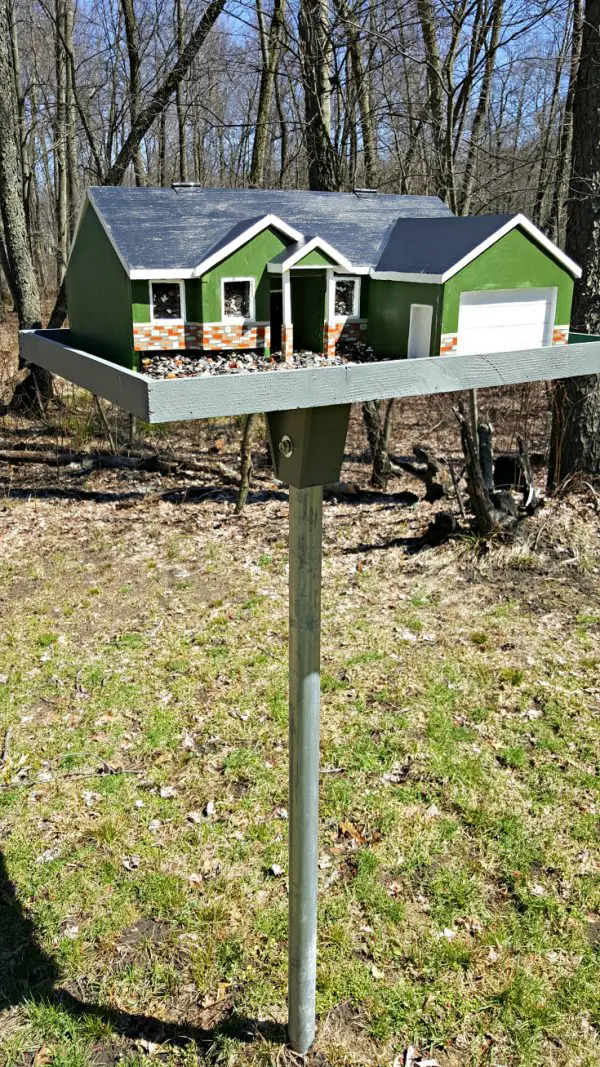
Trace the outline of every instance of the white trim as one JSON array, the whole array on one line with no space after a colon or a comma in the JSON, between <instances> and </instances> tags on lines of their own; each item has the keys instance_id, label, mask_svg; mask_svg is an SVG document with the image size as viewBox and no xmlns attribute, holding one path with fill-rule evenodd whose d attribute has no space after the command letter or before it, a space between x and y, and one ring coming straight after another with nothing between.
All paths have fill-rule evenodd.
<instances>
[{"instance_id":1,"label":"white trim","mask_svg":"<svg viewBox=\"0 0 600 1067\"><path fill-rule=\"evenodd\" d=\"M418 274L403 272L370 270L371 277L377 280L395 280L439 284L443 284L503 237L514 229L520 227L577 279L582 276L582 269L551 241L524 215L518 214L502 226L442 274Z\"/></svg>"},{"instance_id":2,"label":"white trim","mask_svg":"<svg viewBox=\"0 0 600 1067\"><path fill-rule=\"evenodd\" d=\"M431 353L431 342L433 326L433 318L434 306L431 304L411 303L410 307L409 324L409 329L407 345L407 358L428 358ZM413 316L414 309L425 309L430 312L429 319L429 327L428 350L426 356L411 356L410 352L414 329Z\"/></svg>"},{"instance_id":3,"label":"white trim","mask_svg":"<svg viewBox=\"0 0 600 1067\"><path fill-rule=\"evenodd\" d=\"M318 249L332 259L336 260L338 265L347 271L352 271L351 262L320 236L315 236L300 248L291 253L285 260L279 263L268 263L267 268L270 273L281 273L292 268L298 261L302 259L312 251ZM319 269L319 265L312 265L311 269Z\"/></svg>"},{"instance_id":4,"label":"white trim","mask_svg":"<svg viewBox=\"0 0 600 1067\"><path fill-rule=\"evenodd\" d=\"M291 281L289 271L284 271L282 275L282 325L286 326L292 326L291 288Z\"/></svg>"},{"instance_id":5,"label":"white trim","mask_svg":"<svg viewBox=\"0 0 600 1067\"><path fill-rule=\"evenodd\" d=\"M162 319L154 317L153 298L152 287L154 283L160 284L162 282L166 284L173 284L174 279L170 278L157 278L148 281L150 320L150 324L163 325L184 325L186 320L185 284L183 280L176 280L180 290L180 309L181 315L177 318L168 318ZM145 325L139 323L133 325Z\"/></svg>"},{"instance_id":6,"label":"white trim","mask_svg":"<svg viewBox=\"0 0 600 1067\"><path fill-rule=\"evenodd\" d=\"M303 235L298 231L273 214L268 214L249 227L226 245L199 263L193 270L191 276L196 277L205 273L265 229L273 227L296 242L303 239Z\"/></svg>"},{"instance_id":7,"label":"white trim","mask_svg":"<svg viewBox=\"0 0 600 1067\"><path fill-rule=\"evenodd\" d=\"M220 286L222 323L230 325L242 325L247 322L251 321L255 322L255 296L256 282L254 276L233 276L222 278ZM224 306L224 285L231 282L249 282L249 314L246 316L226 316Z\"/></svg>"},{"instance_id":8,"label":"white trim","mask_svg":"<svg viewBox=\"0 0 600 1067\"><path fill-rule=\"evenodd\" d=\"M372 268L365 266L354 266L352 263L350 270L352 275L369 275ZM345 274L349 272L343 267L339 267L335 265L332 268L334 272Z\"/></svg>"},{"instance_id":9,"label":"white trim","mask_svg":"<svg viewBox=\"0 0 600 1067\"><path fill-rule=\"evenodd\" d=\"M160 270L140 269L132 269L129 273L130 280L167 281L190 279L193 277L193 271L188 268L177 268L173 269Z\"/></svg>"},{"instance_id":10,"label":"white trim","mask_svg":"<svg viewBox=\"0 0 600 1067\"><path fill-rule=\"evenodd\" d=\"M401 281L426 284L442 284L444 279L444 275L438 274L416 273L392 271L378 271L373 268L369 272L371 278L375 280L390 281Z\"/></svg>"},{"instance_id":11,"label":"white trim","mask_svg":"<svg viewBox=\"0 0 600 1067\"><path fill-rule=\"evenodd\" d=\"M349 275L334 275L333 286L333 311L334 317L333 321L339 323L339 322L354 321L360 318L360 308L361 280L359 276ZM338 281L346 280L354 282L354 289L353 310L351 314L347 315L339 315L335 313L335 287Z\"/></svg>"},{"instance_id":12,"label":"white trim","mask_svg":"<svg viewBox=\"0 0 600 1067\"><path fill-rule=\"evenodd\" d=\"M328 268L326 272L327 302L327 322L329 326L333 326L335 323L335 302L334 298L335 292L335 287L333 283L334 273L333 268Z\"/></svg>"}]
</instances>

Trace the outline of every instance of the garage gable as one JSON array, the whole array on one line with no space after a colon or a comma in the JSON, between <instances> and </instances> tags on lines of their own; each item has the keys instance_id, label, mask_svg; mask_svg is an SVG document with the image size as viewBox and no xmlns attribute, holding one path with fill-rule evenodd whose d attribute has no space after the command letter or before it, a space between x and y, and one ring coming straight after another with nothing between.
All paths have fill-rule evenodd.
<instances>
[{"instance_id":1,"label":"garage gable","mask_svg":"<svg viewBox=\"0 0 600 1067\"><path fill-rule=\"evenodd\" d=\"M464 337L459 343L459 319L463 331L482 329L490 334L485 349L478 347L478 351L498 351L528 347L528 337L532 347L555 341L554 328L568 329L573 291L573 276L524 232L518 228L509 232L446 282L443 287L442 332L443 343L452 351L466 351L473 342ZM503 316L516 337L519 326L523 327L523 344L496 347L492 334ZM485 337L482 333L476 343L481 345ZM553 331L541 324L550 322ZM505 340L514 337L507 330ZM544 340L537 340L541 329Z\"/></svg>"}]
</instances>

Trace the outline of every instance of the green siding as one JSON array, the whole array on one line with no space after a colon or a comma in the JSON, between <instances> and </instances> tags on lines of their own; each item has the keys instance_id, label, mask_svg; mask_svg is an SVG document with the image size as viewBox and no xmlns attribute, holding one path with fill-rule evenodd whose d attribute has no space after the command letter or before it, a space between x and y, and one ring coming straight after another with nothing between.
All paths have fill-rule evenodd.
<instances>
[{"instance_id":1,"label":"green siding","mask_svg":"<svg viewBox=\"0 0 600 1067\"><path fill-rule=\"evenodd\" d=\"M523 288L543 288L556 287L558 291L555 324L567 325L570 321L573 281L572 276L521 230L515 229L507 234L446 282L444 288L442 333L457 333L460 298L462 292Z\"/></svg>"},{"instance_id":2,"label":"green siding","mask_svg":"<svg viewBox=\"0 0 600 1067\"><path fill-rule=\"evenodd\" d=\"M431 355L439 355L440 341L440 320L441 286L428 284L370 280L368 291L368 342L373 348L376 355L399 358L406 356L407 352L411 304L429 304L433 306Z\"/></svg>"},{"instance_id":3,"label":"green siding","mask_svg":"<svg viewBox=\"0 0 600 1067\"><path fill-rule=\"evenodd\" d=\"M368 317L369 303L369 289L371 282L369 275L360 275L360 317L365 319Z\"/></svg>"},{"instance_id":4,"label":"green siding","mask_svg":"<svg viewBox=\"0 0 600 1067\"><path fill-rule=\"evenodd\" d=\"M185 284L186 320L189 322L202 322L202 284L200 279L186 279Z\"/></svg>"},{"instance_id":5,"label":"green siding","mask_svg":"<svg viewBox=\"0 0 600 1067\"><path fill-rule=\"evenodd\" d=\"M94 354L134 370L138 362L133 350L132 321L132 298L130 282L92 206L87 204L70 258L65 279L69 324L76 345Z\"/></svg>"},{"instance_id":6,"label":"green siding","mask_svg":"<svg viewBox=\"0 0 600 1067\"><path fill-rule=\"evenodd\" d=\"M300 267L338 266L338 264L333 259L317 249L314 249L293 265L293 269Z\"/></svg>"},{"instance_id":7,"label":"green siding","mask_svg":"<svg viewBox=\"0 0 600 1067\"><path fill-rule=\"evenodd\" d=\"M222 318L221 297L221 282L222 278L243 277L254 277L256 286L256 320L268 322L270 313L270 279L267 270L267 263L282 251L289 243L273 229L267 229L256 236L219 264L202 276L202 309L204 322L220 322Z\"/></svg>"},{"instance_id":8,"label":"green siding","mask_svg":"<svg viewBox=\"0 0 600 1067\"><path fill-rule=\"evenodd\" d=\"M291 281L291 295L294 348L304 348L318 352L323 351L323 341L324 323L326 319L326 275L324 271L303 271L295 273L293 269L290 273Z\"/></svg>"},{"instance_id":9,"label":"green siding","mask_svg":"<svg viewBox=\"0 0 600 1067\"><path fill-rule=\"evenodd\" d=\"M133 280L131 283L132 305L133 323L149 323L151 320L150 316L149 289L150 282L146 280Z\"/></svg>"}]
</instances>

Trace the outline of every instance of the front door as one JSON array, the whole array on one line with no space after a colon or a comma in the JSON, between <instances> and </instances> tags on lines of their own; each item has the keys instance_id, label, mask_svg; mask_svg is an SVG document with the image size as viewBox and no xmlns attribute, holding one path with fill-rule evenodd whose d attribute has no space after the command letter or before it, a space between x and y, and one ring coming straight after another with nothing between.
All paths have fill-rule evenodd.
<instances>
[{"instance_id":1,"label":"front door","mask_svg":"<svg viewBox=\"0 0 600 1067\"><path fill-rule=\"evenodd\" d=\"M282 323L283 313L282 290L272 290L270 294L270 320L271 352L277 352L281 351L282 343Z\"/></svg>"}]
</instances>

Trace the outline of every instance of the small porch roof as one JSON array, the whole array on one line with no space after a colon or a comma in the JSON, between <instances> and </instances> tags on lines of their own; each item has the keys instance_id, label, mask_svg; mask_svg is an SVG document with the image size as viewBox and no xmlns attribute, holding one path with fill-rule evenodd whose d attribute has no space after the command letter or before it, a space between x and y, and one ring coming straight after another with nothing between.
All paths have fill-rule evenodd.
<instances>
[{"instance_id":1,"label":"small porch roof","mask_svg":"<svg viewBox=\"0 0 600 1067\"><path fill-rule=\"evenodd\" d=\"M317 235L305 236L284 249L268 263L267 268L269 273L279 274L290 269L313 250L321 251L338 266L349 272L352 272L352 265L346 257L326 241Z\"/></svg>"}]
</instances>

